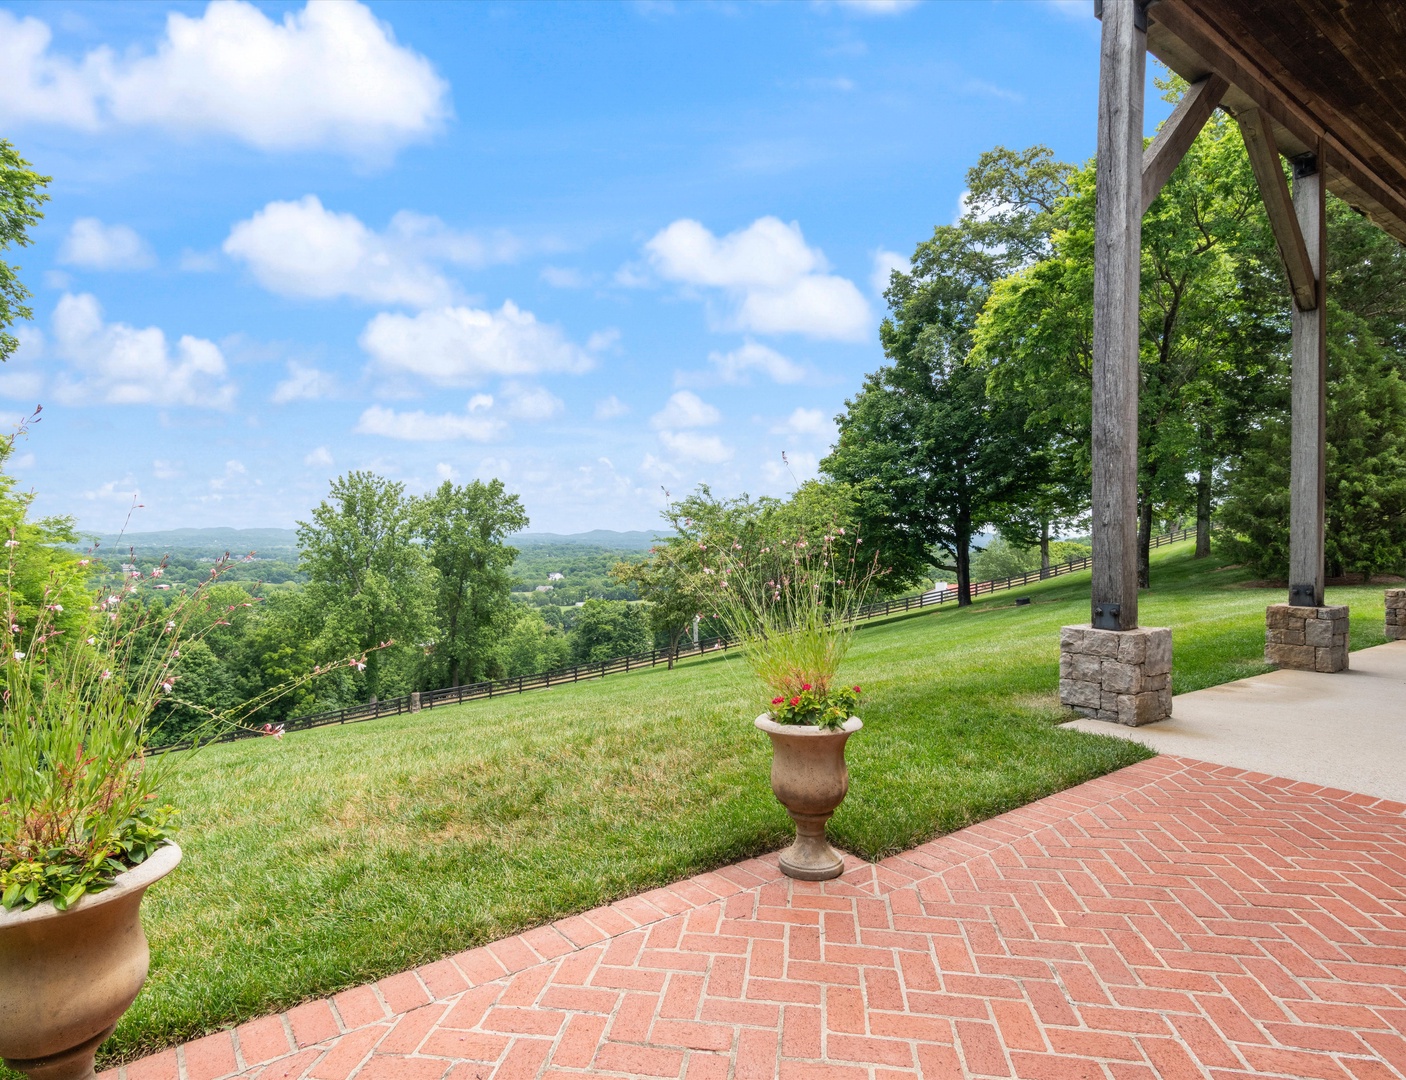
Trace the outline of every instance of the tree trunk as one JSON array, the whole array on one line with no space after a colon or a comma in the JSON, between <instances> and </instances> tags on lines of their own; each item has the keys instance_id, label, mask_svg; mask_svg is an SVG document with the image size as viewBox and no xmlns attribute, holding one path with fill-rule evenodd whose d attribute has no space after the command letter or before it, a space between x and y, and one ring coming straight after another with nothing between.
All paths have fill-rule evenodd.
<instances>
[{"instance_id":1,"label":"tree trunk","mask_svg":"<svg viewBox=\"0 0 1406 1080\"><path fill-rule=\"evenodd\" d=\"M1041 520L1040 557L1040 572L1041 579L1048 577L1050 566L1050 523L1047 518Z\"/></svg>"},{"instance_id":2,"label":"tree trunk","mask_svg":"<svg viewBox=\"0 0 1406 1080\"><path fill-rule=\"evenodd\" d=\"M1137 537L1138 584L1140 588L1150 588L1150 544L1153 521L1153 508L1151 498L1144 492L1140 507Z\"/></svg>"},{"instance_id":3,"label":"tree trunk","mask_svg":"<svg viewBox=\"0 0 1406 1080\"><path fill-rule=\"evenodd\" d=\"M957 528L955 559L958 595L958 607L969 606L972 602L970 572L971 529L969 524L959 520Z\"/></svg>"},{"instance_id":4,"label":"tree trunk","mask_svg":"<svg viewBox=\"0 0 1406 1080\"><path fill-rule=\"evenodd\" d=\"M1211 478L1208 471L1204 470L1198 475L1197 486L1197 512L1195 558L1205 558L1210 556L1211 506Z\"/></svg>"},{"instance_id":5,"label":"tree trunk","mask_svg":"<svg viewBox=\"0 0 1406 1080\"><path fill-rule=\"evenodd\" d=\"M450 661L449 676L449 681L448 685L451 687L456 687L460 685L459 680L459 659L453 656Z\"/></svg>"}]
</instances>

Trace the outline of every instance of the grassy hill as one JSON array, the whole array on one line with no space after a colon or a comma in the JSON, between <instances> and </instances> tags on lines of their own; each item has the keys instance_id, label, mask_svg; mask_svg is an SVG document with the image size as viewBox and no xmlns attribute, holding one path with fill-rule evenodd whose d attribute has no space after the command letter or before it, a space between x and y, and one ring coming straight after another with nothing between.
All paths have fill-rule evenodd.
<instances>
[{"instance_id":1,"label":"grassy hill","mask_svg":"<svg viewBox=\"0 0 1406 1080\"><path fill-rule=\"evenodd\" d=\"M769 746L751 726L758 696L718 657L598 682L354 725L210 747L189 758L170 794L183 809L185 864L149 896L146 913L153 954L151 981L108 1045L107 1063L356 984L692 873L783 846L790 823L768 790ZM1133 743L1061 729L1056 696L1059 626L1088 618L1088 576L1086 572L1021 590L1036 602L1017 609L1007 592L965 610L939 609L867 626L856 637L849 674L864 687L864 729L850 741L851 793L830 829L839 846L874 859L1131 763L1148 753ZM1189 544L1154 552L1154 590L1143 597L1142 623L1174 627L1174 689L1181 692L1260 672L1265 609L1282 591L1248 588L1244 571L1190 560ZM1382 642L1382 588L1332 589L1332 602L1352 604L1354 648Z\"/></svg>"}]
</instances>

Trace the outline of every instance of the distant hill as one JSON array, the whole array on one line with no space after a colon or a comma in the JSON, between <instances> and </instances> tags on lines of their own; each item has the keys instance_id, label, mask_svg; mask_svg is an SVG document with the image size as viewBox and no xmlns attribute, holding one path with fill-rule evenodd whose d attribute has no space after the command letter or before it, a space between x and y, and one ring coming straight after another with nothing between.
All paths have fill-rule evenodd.
<instances>
[{"instance_id":1,"label":"distant hill","mask_svg":"<svg viewBox=\"0 0 1406 1080\"><path fill-rule=\"evenodd\" d=\"M509 542L520 548L537 545L558 544L568 544L597 547L612 550L647 550L654 542L656 533L644 531L593 530L588 532L572 534L559 534L543 532L524 532L511 537Z\"/></svg>"},{"instance_id":2,"label":"distant hill","mask_svg":"<svg viewBox=\"0 0 1406 1080\"><path fill-rule=\"evenodd\" d=\"M296 531L289 529L266 528L246 529L222 528L185 528L161 531L129 533L123 536L98 534L99 550L124 552L132 548L139 554L151 555L178 552L215 556L228 552L235 556L253 551L264 557L296 558L297 548Z\"/></svg>"},{"instance_id":3,"label":"distant hill","mask_svg":"<svg viewBox=\"0 0 1406 1080\"><path fill-rule=\"evenodd\" d=\"M238 555L253 551L262 556L293 559L297 554L297 539L295 530L271 528L244 529L222 528L187 528L149 532L129 533L121 537L111 534L97 534L100 550L124 552L131 547L139 554L163 554L177 551L214 557L227 552ZM655 533L641 531L625 532L606 530L594 530L575 534L560 534L541 532L523 532L511 538L511 543L519 548L565 544L619 551L645 551L652 545Z\"/></svg>"}]
</instances>

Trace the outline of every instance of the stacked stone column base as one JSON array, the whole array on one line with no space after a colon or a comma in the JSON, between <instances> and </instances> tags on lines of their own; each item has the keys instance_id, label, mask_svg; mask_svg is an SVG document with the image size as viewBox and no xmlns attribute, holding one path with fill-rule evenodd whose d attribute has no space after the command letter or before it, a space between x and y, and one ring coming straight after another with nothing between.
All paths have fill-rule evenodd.
<instances>
[{"instance_id":1,"label":"stacked stone column base","mask_svg":"<svg viewBox=\"0 0 1406 1080\"><path fill-rule=\"evenodd\" d=\"M1265 657L1266 661L1279 667L1327 673L1345 671L1348 667L1349 609L1346 605L1311 607L1282 604L1268 606Z\"/></svg>"},{"instance_id":2,"label":"stacked stone column base","mask_svg":"<svg viewBox=\"0 0 1406 1080\"><path fill-rule=\"evenodd\" d=\"M1385 605L1386 609L1385 624L1386 636L1388 640L1406 640L1406 589L1388 589L1385 594Z\"/></svg>"},{"instance_id":3,"label":"stacked stone column base","mask_svg":"<svg viewBox=\"0 0 1406 1080\"><path fill-rule=\"evenodd\" d=\"M1096 629L1085 626L1066 626L1061 629L1060 702L1082 716L1135 726L1161 721L1171 716L1172 700L1171 684L1172 644L1170 628L1141 628L1123 631Z\"/></svg>"}]
</instances>

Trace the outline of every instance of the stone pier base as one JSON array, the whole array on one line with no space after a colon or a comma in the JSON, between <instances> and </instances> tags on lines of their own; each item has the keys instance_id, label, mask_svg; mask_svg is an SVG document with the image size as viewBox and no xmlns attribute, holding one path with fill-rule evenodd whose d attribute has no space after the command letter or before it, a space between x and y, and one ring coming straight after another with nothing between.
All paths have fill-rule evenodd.
<instances>
[{"instance_id":1,"label":"stone pier base","mask_svg":"<svg viewBox=\"0 0 1406 1080\"><path fill-rule=\"evenodd\" d=\"M421 696L420 692L411 692L409 696L410 697L409 706L409 711L413 713L421 710Z\"/></svg>"},{"instance_id":2,"label":"stone pier base","mask_svg":"<svg viewBox=\"0 0 1406 1080\"><path fill-rule=\"evenodd\" d=\"M1171 716L1172 700L1171 685L1172 644L1170 628L1141 628L1124 631L1096 629L1085 626L1064 626L1060 633L1060 702L1083 716L1135 726L1161 721Z\"/></svg>"},{"instance_id":3,"label":"stone pier base","mask_svg":"<svg viewBox=\"0 0 1406 1080\"><path fill-rule=\"evenodd\" d=\"M1388 640L1406 640L1406 589L1387 589L1385 595L1385 632Z\"/></svg>"},{"instance_id":4,"label":"stone pier base","mask_svg":"<svg viewBox=\"0 0 1406 1080\"><path fill-rule=\"evenodd\" d=\"M1313 607L1276 604L1268 606L1265 654L1266 661L1279 667L1328 673L1348 670L1349 608L1344 605Z\"/></svg>"}]
</instances>

